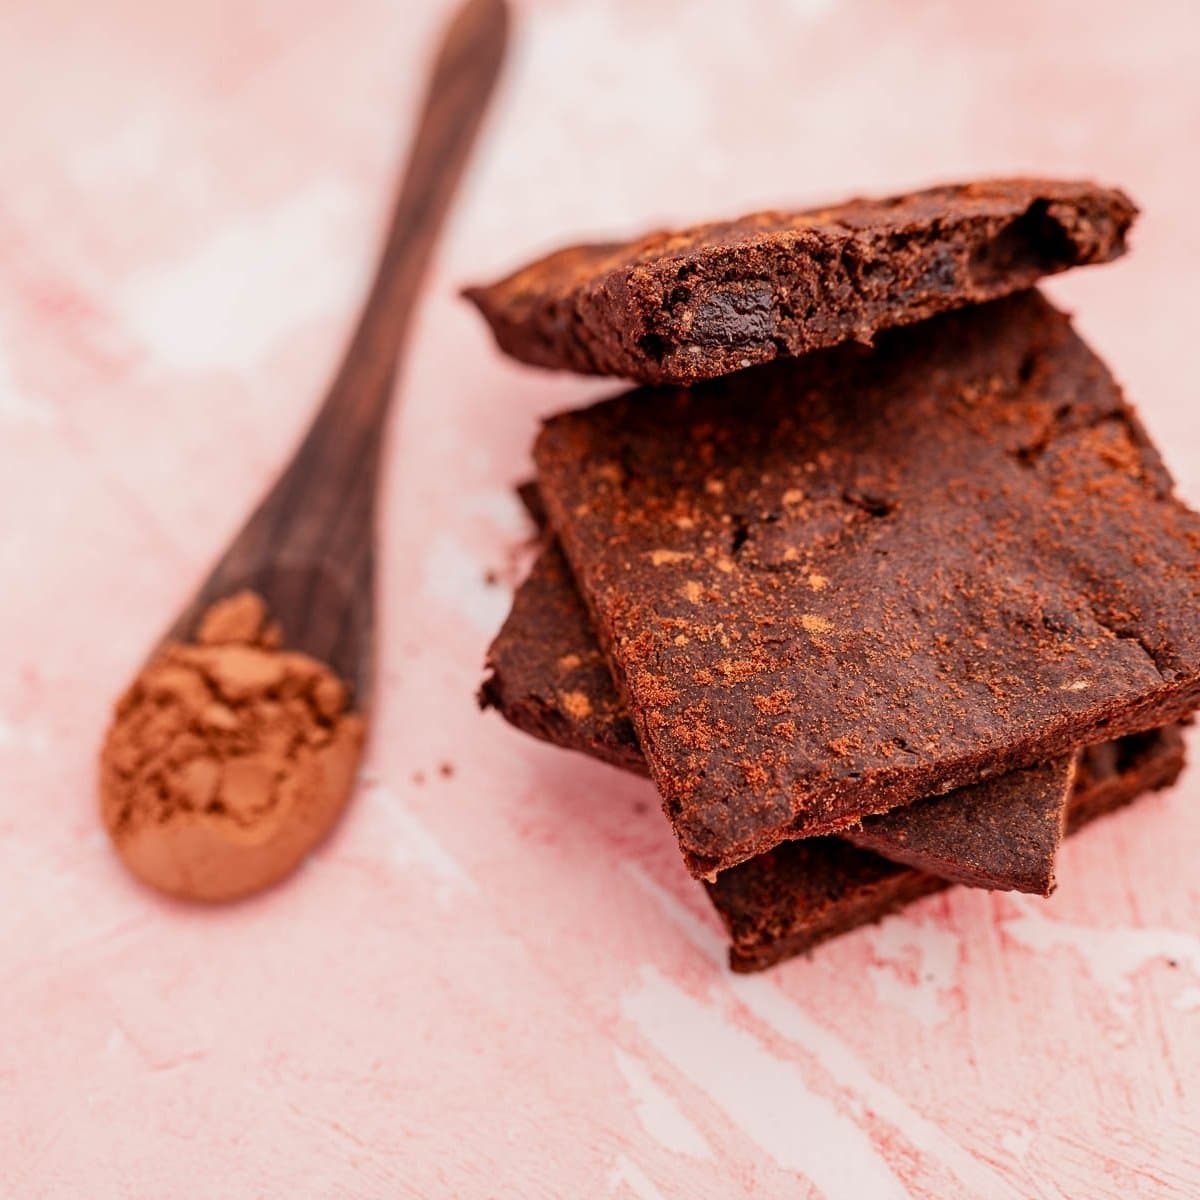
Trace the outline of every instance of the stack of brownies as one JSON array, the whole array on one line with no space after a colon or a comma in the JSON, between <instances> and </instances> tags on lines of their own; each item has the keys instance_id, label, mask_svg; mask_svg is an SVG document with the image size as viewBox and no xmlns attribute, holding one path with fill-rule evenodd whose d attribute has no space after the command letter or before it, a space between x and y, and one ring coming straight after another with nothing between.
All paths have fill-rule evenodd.
<instances>
[{"instance_id":1,"label":"stack of brownies","mask_svg":"<svg viewBox=\"0 0 1200 1200\"><path fill-rule=\"evenodd\" d=\"M690 873L703 880L732 940L732 967L755 971L950 883L1049 894L1062 835L1177 778L1184 756L1176 725L1200 706L1200 519L1177 499L1162 460L1104 364L1032 285L1043 275L1120 256L1136 209L1121 192L1087 184L1008 179L797 213L767 213L627 243L566 248L491 286L469 290L505 351L531 364L627 377L647 386L547 421L533 449L538 478L521 493L545 536L540 554L491 650L482 699L524 732L652 777Z\"/></svg>"}]
</instances>

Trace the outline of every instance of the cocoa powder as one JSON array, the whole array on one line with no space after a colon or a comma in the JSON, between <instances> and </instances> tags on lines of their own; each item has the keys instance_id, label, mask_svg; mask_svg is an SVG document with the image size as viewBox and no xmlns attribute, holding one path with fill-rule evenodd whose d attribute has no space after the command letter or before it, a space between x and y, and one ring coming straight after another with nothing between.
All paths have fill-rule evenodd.
<instances>
[{"instance_id":1,"label":"cocoa powder","mask_svg":"<svg viewBox=\"0 0 1200 1200\"><path fill-rule=\"evenodd\" d=\"M364 720L349 709L348 687L328 666L306 655L284 649L279 627L269 621L265 603L253 592L243 592L213 605L202 619L195 644L169 643L140 674L119 701L101 756L100 789L103 820L122 860L137 877L165 893L192 900L223 901L258 891L290 873L333 824L348 800L364 739Z\"/></svg>"}]
</instances>

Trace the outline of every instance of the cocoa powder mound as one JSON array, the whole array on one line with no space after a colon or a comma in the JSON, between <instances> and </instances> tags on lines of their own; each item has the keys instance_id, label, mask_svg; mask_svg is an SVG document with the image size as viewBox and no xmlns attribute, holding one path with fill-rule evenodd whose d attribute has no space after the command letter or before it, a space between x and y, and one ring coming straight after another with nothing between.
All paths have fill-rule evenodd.
<instances>
[{"instance_id":1,"label":"cocoa powder mound","mask_svg":"<svg viewBox=\"0 0 1200 1200\"><path fill-rule=\"evenodd\" d=\"M267 887L292 871L335 822L349 797L366 730L362 717L349 710L348 687L328 666L306 655L281 648L280 628L269 620L264 601L253 592L243 592L215 604L203 617L195 644L169 643L140 674L119 701L101 756L100 791L103 820L122 860L137 877L155 888L183 899L227 901Z\"/></svg>"}]
</instances>

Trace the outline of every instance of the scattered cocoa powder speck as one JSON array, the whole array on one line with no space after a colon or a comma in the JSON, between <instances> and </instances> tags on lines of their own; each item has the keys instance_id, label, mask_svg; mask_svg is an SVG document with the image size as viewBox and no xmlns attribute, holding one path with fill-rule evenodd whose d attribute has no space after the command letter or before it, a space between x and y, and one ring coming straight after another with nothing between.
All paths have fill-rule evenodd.
<instances>
[{"instance_id":1,"label":"scattered cocoa powder speck","mask_svg":"<svg viewBox=\"0 0 1200 1200\"><path fill-rule=\"evenodd\" d=\"M593 711L591 702L587 694L581 691L576 690L559 693L559 700L564 710L575 720L583 720L591 716Z\"/></svg>"},{"instance_id":2,"label":"scattered cocoa powder speck","mask_svg":"<svg viewBox=\"0 0 1200 1200\"><path fill-rule=\"evenodd\" d=\"M260 890L290 873L333 824L349 797L364 738L364 721L348 708L348 689L329 667L306 655L281 649L282 635L259 596L245 591L213 605L203 617L194 644L168 643L119 699L100 759L101 817L123 862L142 881L173 896L204 901L228 900Z\"/></svg>"}]
</instances>

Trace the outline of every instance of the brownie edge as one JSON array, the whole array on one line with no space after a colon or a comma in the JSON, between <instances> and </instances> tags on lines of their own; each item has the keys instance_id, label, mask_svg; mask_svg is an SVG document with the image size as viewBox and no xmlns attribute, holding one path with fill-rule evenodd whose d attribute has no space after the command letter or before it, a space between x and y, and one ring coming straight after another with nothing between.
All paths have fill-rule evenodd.
<instances>
[{"instance_id":1,"label":"brownie edge","mask_svg":"<svg viewBox=\"0 0 1200 1200\"><path fill-rule=\"evenodd\" d=\"M815 838L788 844L719 875L715 883L705 885L731 937L730 968L739 973L755 972L807 951L825 940L878 920L914 900L952 885L934 875L893 864L832 838ZM1073 797L1066 816L1069 835L1093 821L1133 802L1141 795L1173 785L1184 767L1184 742L1178 727L1169 727L1083 750Z\"/></svg>"}]
</instances>

